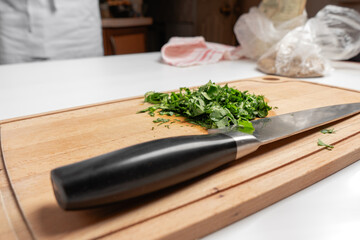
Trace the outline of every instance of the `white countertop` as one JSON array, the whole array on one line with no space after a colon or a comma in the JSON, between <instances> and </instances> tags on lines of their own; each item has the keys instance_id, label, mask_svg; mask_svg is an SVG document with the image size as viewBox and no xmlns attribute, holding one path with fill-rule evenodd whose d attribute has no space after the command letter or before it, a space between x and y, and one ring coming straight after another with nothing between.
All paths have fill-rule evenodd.
<instances>
[{"instance_id":1,"label":"white countertop","mask_svg":"<svg viewBox=\"0 0 360 240\"><path fill-rule=\"evenodd\" d=\"M160 91L177 89L184 86L202 85L210 80L217 82L221 82L264 75L255 69L255 63L246 60L232 61L226 61L215 64L183 68L177 68L160 63L160 53L151 53L126 55L84 59L7 65L0 65L0 120L95 103L127 97L141 95L150 90ZM267 239L287 240L306 239L326 240L333 239L360 239L360 160L350 166L315 184L250 216L204 238L205 240L225 239L229 240L248 239L260 240ZM321 78L306 79L309 81L360 90L360 64L348 62L337 62L331 75Z\"/></svg>"}]
</instances>

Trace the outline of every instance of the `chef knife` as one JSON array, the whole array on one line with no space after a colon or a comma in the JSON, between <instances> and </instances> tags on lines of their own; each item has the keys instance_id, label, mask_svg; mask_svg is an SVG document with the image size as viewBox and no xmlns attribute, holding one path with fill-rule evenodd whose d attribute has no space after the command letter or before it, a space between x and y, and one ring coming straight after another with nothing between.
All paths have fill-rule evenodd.
<instances>
[{"instance_id":1,"label":"chef knife","mask_svg":"<svg viewBox=\"0 0 360 240\"><path fill-rule=\"evenodd\" d=\"M198 135L184 136L160 139L135 145L98 156L80 162L57 168L51 171L51 178L56 199L62 209L71 210L90 208L128 199L159 190L190 179L203 174L222 165L255 151L260 146L340 119L360 112L360 103L353 103L310 109L252 121L255 130L252 135L244 133L234 128L223 129L206 135Z\"/></svg>"}]
</instances>

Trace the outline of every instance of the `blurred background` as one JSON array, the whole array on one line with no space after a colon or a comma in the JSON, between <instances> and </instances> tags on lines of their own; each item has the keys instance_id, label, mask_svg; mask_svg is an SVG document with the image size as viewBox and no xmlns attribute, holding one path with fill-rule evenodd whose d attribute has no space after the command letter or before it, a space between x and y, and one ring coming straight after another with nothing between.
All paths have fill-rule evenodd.
<instances>
[{"instance_id":1,"label":"blurred background","mask_svg":"<svg viewBox=\"0 0 360 240\"><path fill-rule=\"evenodd\" d=\"M238 45L233 31L233 27L239 16L249 11L250 7L258 6L261 0L131 0L101 0L100 5L103 28L103 36L105 55L118 54L131 52L154 51L159 51L162 46L173 36L204 36L206 41L226 44L231 45ZM317 12L325 6L329 4L337 5L354 9L360 12L360 0L312 0L306 2L306 9L309 18L315 16ZM128 24L133 26L119 25L124 18L130 18ZM137 41L126 41L130 39Z\"/></svg>"},{"instance_id":2,"label":"blurred background","mask_svg":"<svg viewBox=\"0 0 360 240\"><path fill-rule=\"evenodd\" d=\"M0 0L0 64L91 57L159 51L164 44L173 36L186 37L191 36L203 36L206 41L225 44L234 46L239 45L235 36L233 28L239 16L248 12L251 7L260 5L261 0L81 0L66 1L56 0ZM360 0L295 0L291 1L277 0L266 0L267 7L287 8L285 12L292 12L296 6L301 6L301 13L305 8L309 18L313 17L320 9L329 4L350 8L360 11ZM358 55L353 59L359 59Z\"/></svg>"}]
</instances>

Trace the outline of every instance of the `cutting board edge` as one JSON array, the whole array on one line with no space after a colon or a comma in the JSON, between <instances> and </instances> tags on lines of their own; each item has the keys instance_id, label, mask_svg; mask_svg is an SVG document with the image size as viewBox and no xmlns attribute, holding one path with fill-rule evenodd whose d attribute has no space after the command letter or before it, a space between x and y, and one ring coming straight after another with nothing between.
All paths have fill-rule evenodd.
<instances>
[{"instance_id":1,"label":"cutting board edge","mask_svg":"<svg viewBox=\"0 0 360 240\"><path fill-rule=\"evenodd\" d=\"M0 206L3 210L6 216L8 224L7 226L0 226L0 232L2 233L6 232L7 236L12 235L16 239L35 239L30 227L24 215L17 198L7 170L6 163L3 156L1 137L1 125L0 127L0 168L2 168L2 173L0 173L0 179L4 186L4 190L0 189L0 193L1 197ZM7 205L11 209L8 211ZM3 194L7 194L5 198Z\"/></svg>"},{"instance_id":2,"label":"cutting board edge","mask_svg":"<svg viewBox=\"0 0 360 240\"><path fill-rule=\"evenodd\" d=\"M117 103L130 100L139 99L143 98L145 96L141 95L140 96L136 96L124 98L117 99L95 103L83 105L67 108L51 111L40 113L11 118L2 120L0 120L0 125L20 121L46 116L67 112L94 107ZM272 82L274 83L291 81L292 82L299 82L316 85L333 88L354 92L360 93L358 90L329 85L302 80L294 79L285 77L281 77L273 75L263 75L265 76L254 77L242 79L231 80L222 82L218 82L217 84L224 84L236 82L241 81L255 81L268 82L268 83ZM164 91L168 93L178 91L178 89L174 90ZM200 86L192 86L189 88L195 88Z\"/></svg>"}]
</instances>

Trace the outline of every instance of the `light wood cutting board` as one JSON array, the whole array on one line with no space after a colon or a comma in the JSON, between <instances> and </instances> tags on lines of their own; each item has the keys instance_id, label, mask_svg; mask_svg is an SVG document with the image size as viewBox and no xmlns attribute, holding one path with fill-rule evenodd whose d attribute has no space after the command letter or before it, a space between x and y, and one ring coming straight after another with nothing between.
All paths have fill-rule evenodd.
<instances>
[{"instance_id":1,"label":"light wood cutting board","mask_svg":"<svg viewBox=\"0 0 360 240\"><path fill-rule=\"evenodd\" d=\"M65 212L57 205L50 182L50 174L51 169L144 141L173 136L196 134L206 134L205 129L185 123L173 123L168 129L164 125L158 126L152 122L153 118L146 114L135 114L139 110L146 108L142 96L88 106L4 121L1 122L1 145L3 161L6 171L0 171L1 175L8 174L9 186L14 193L20 215L7 214L8 223L23 221L27 225L16 228L0 226L2 232L14 231L14 234L24 234L28 229L30 235L37 239L90 239L94 238L117 239L195 239L210 233L249 215L314 183L360 159L360 114L323 127L335 128L336 134L324 135L319 132L322 128L314 129L268 145L262 146L257 152L188 182L156 193L127 202L96 209L70 212ZM284 78L267 76L229 82L229 86L259 94L265 95L271 106L277 107L273 113L277 115L300 110L344 103L360 102L360 92ZM330 151L317 145L318 138L336 147ZM4 212L9 211L8 204L3 204Z\"/></svg>"}]
</instances>

